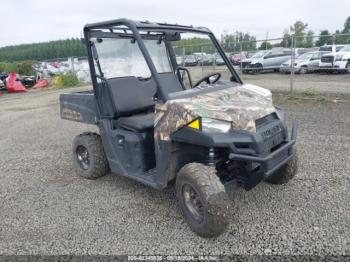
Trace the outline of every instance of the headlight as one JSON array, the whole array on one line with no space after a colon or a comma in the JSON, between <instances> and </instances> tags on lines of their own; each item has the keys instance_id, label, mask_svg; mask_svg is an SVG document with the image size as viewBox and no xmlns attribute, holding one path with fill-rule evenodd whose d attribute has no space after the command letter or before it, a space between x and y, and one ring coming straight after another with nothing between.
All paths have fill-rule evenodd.
<instances>
[{"instance_id":1,"label":"headlight","mask_svg":"<svg viewBox=\"0 0 350 262\"><path fill-rule=\"evenodd\" d=\"M335 61L341 61L343 57L343 55L336 55L335 57Z\"/></svg>"},{"instance_id":2,"label":"headlight","mask_svg":"<svg viewBox=\"0 0 350 262\"><path fill-rule=\"evenodd\" d=\"M207 118L202 118L201 120L202 127L202 131L205 132L224 132L224 133L228 132L231 128L231 123L226 121L219 120Z\"/></svg>"},{"instance_id":3,"label":"headlight","mask_svg":"<svg viewBox=\"0 0 350 262\"><path fill-rule=\"evenodd\" d=\"M218 132L222 132L224 133L228 132L231 128L231 122L220 120L213 119L209 118L198 118L187 125L188 127L210 133Z\"/></svg>"}]
</instances>

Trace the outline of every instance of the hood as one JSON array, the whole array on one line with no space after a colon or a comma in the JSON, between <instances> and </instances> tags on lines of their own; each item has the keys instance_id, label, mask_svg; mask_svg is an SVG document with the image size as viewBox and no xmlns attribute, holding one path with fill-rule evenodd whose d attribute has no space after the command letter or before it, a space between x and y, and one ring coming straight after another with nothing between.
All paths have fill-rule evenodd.
<instances>
[{"instance_id":1,"label":"hood","mask_svg":"<svg viewBox=\"0 0 350 262\"><path fill-rule=\"evenodd\" d=\"M321 56L321 57L330 56L334 56L338 54L340 52L336 53L332 52L330 53L328 53Z\"/></svg>"},{"instance_id":2,"label":"hood","mask_svg":"<svg viewBox=\"0 0 350 262\"><path fill-rule=\"evenodd\" d=\"M256 120L276 111L272 101L272 96L270 91L254 85L244 84L246 85L236 86L221 90L203 94L188 98L169 100L164 104L156 104L155 134L156 138L163 140L169 140L172 133L199 117L208 118L227 121L231 122L234 129L245 130L252 132L256 132L255 121Z\"/></svg>"},{"instance_id":3,"label":"hood","mask_svg":"<svg viewBox=\"0 0 350 262\"><path fill-rule=\"evenodd\" d=\"M338 55L336 56L340 55L338 56L343 55L348 55L349 56L350 55L350 51L340 51L334 54L333 55L333 56Z\"/></svg>"}]
</instances>

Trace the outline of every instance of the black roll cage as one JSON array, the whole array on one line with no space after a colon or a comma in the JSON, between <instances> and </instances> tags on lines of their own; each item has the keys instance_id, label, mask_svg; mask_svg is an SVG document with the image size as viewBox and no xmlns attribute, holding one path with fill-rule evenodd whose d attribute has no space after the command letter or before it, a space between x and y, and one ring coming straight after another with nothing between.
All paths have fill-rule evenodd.
<instances>
[{"instance_id":1,"label":"black roll cage","mask_svg":"<svg viewBox=\"0 0 350 262\"><path fill-rule=\"evenodd\" d=\"M93 42L90 41L91 37L120 37L133 38L138 45L150 70L152 76L157 86L157 94L159 99L163 101L169 100L169 98L159 79L157 71L148 51L143 41L144 36L149 38L162 36L159 34L149 34L149 32L160 32L164 36L178 33L189 32L204 34L208 35L229 69L232 75L231 80L232 81L242 84L243 83L226 56L219 43L212 32L208 28L202 27L185 26L181 25L160 23L152 23L147 21L143 22L126 19L117 19L108 21L89 24L85 25L84 30L84 36L90 70L95 97L97 98L97 86L98 88L97 78L104 79L99 63L97 54ZM96 74L94 61L96 62L100 75ZM140 31L148 31L148 34L140 34ZM103 30L110 30L107 32L101 31ZM115 32L116 29L122 32ZM122 26L125 28L117 28Z\"/></svg>"}]
</instances>

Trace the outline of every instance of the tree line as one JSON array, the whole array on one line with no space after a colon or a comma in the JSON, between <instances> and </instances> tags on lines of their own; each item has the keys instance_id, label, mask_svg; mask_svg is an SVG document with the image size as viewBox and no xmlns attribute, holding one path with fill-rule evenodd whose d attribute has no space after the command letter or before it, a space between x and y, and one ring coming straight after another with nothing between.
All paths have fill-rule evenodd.
<instances>
[{"instance_id":1,"label":"tree line","mask_svg":"<svg viewBox=\"0 0 350 262\"><path fill-rule=\"evenodd\" d=\"M286 47L291 47L292 36L294 36L294 47L303 47L308 48L316 46L322 46L326 44L350 44L350 15L345 21L342 29L339 29L334 32L330 32L329 30L325 29L320 31L317 38L316 38L313 30L308 29L308 24L301 21L296 21L289 29L285 29L283 34L283 38L279 46Z\"/></svg>"},{"instance_id":2,"label":"tree line","mask_svg":"<svg viewBox=\"0 0 350 262\"><path fill-rule=\"evenodd\" d=\"M273 47L291 47L292 36L294 36L294 47L307 47L321 46L325 44L350 44L350 39L349 35L332 37L332 33L326 29L320 31L319 37L315 37L314 31L308 29L308 24L301 21L296 21L289 29L285 29L282 40L272 43L265 41L258 43L255 36L242 32L229 33L226 31L221 35L220 40L223 47L226 52L252 51L259 49L270 49ZM85 48L80 39L76 38L45 42L41 43L25 44L9 46L0 48L0 62L33 61L39 61L51 59L86 56ZM182 39L175 44L175 51L177 55L199 52L211 53L215 52L209 38L205 38L193 37L195 38ZM333 33L338 34L350 34L350 16L345 21L343 27Z\"/></svg>"},{"instance_id":3,"label":"tree line","mask_svg":"<svg viewBox=\"0 0 350 262\"><path fill-rule=\"evenodd\" d=\"M76 38L69 39L53 41L39 43L27 44L8 46L0 48L0 61L8 61L12 62L19 61L37 61L53 59L60 58L66 58L74 56L78 57L86 55L85 48L80 39Z\"/></svg>"}]
</instances>

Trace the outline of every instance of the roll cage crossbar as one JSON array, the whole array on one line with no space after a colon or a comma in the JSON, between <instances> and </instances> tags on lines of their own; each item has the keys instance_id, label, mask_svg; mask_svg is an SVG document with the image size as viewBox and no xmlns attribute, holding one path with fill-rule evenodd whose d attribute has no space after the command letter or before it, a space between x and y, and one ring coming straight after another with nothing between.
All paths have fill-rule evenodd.
<instances>
[{"instance_id":1,"label":"roll cage crossbar","mask_svg":"<svg viewBox=\"0 0 350 262\"><path fill-rule=\"evenodd\" d=\"M158 77L158 73L149 53L144 44L143 38L150 37L154 37L174 35L185 32L198 33L208 35L211 40L228 67L232 75L231 80L239 83L243 83L232 66L214 35L208 28L202 27L185 26L181 25L160 23L152 23L147 21L143 22L126 19L118 19L85 25L84 32L85 43L87 51L92 82L95 90L97 86L97 78L103 79L102 71L99 64L98 57L94 44L90 41L91 37L132 37L137 43L144 58L150 70L152 76L157 86L157 92L158 98L166 102L169 98ZM94 61L96 62L100 74L99 77L96 73ZM140 31L148 32L145 34L140 34ZM159 34L150 34L150 32L154 32ZM108 32L102 31L104 30L108 30Z\"/></svg>"}]
</instances>

